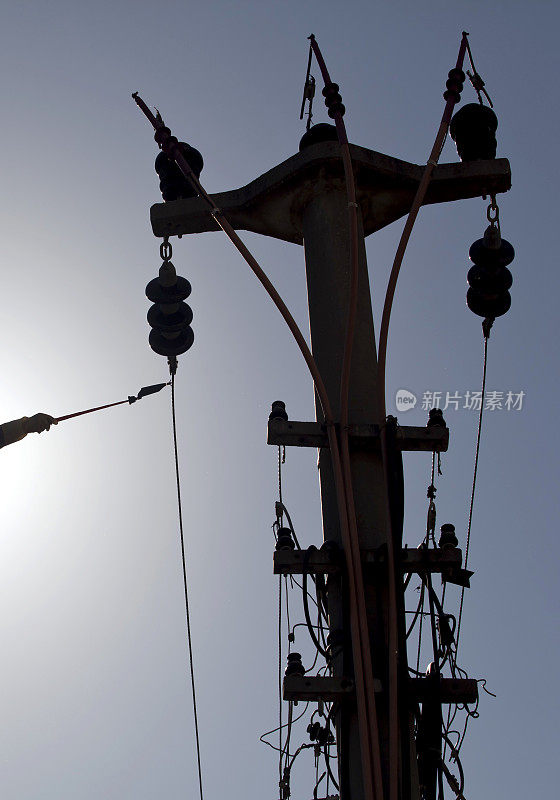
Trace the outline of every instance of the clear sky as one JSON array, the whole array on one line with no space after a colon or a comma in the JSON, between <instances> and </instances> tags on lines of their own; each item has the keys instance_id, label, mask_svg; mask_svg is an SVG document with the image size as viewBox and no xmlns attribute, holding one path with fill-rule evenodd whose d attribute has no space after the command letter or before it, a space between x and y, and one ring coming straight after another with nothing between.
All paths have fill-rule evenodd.
<instances>
[{"instance_id":1,"label":"clear sky","mask_svg":"<svg viewBox=\"0 0 560 800\"><path fill-rule=\"evenodd\" d=\"M416 163L426 161L443 108L442 91L465 28L499 118L498 155L510 158L514 188L500 199L502 233L516 248L511 311L494 325L489 345L488 390L525 393L522 409L485 414L470 561L476 573L466 599L461 651L472 677L485 677L497 698L483 697L463 750L467 798L553 796L557 783L557 483L555 417L559 389L557 363L558 8L553 2L293 2L122 2L21 2L5 7L0 34L0 76L2 119L0 230L2 245L2 421L41 411L57 415L124 398L146 384L166 380L166 361L149 350L144 287L161 266L148 208L159 201L152 130L129 97L136 90L161 112L175 134L201 150L206 163L201 177L209 192L238 188L296 152L304 126L298 118L307 58L307 36L314 31L344 98L349 138L357 144ZM197 787L186 651L168 394L69 422L1 451L0 560L0 791L4 800L110 800L193 797ZM277 580L272 574L274 502L277 498L276 453L264 440L270 401L283 398L293 419L312 419L314 394L303 361L272 304L224 237L216 233L183 238L174 244L174 264L191 282L196 344L180 361L177 383L178 419L206 798L277 799L277 756L257 740L277 719ZM415 409L398 417L403 424L423 425L422 393L478 391L483 356L480 323L464 306L469 246L486 228L485 203L477 199L422 210L397 288L388 353L388 411L395 413L394 391L404 387L420 397ZM463 547L474 456L476 413L462 408L445 413L452 435L437 496L438 522L454 522ZM303 544L321 543L316 452L289 451L284 471L284 497ZM306 332L307 322L303 252L300 247L243 234ZM429 455L407 455L405 540L414 547L424 535ZM390 263L403 225L401 220L368 240L368 260L377 327ZM294 796L307 800L314 786L312 757L303 756L294 781ZM447 143L441 161L458 160L452 144ZM328 120L317 98L315 122ZM467 83L463 99L476 99Z\"/></svg>"}]
</instances>

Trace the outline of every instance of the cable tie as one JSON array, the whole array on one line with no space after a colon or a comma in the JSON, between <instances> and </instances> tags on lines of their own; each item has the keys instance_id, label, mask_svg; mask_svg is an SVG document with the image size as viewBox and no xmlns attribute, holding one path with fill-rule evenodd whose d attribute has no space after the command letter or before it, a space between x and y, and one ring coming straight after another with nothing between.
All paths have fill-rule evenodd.
<instances>
[{"instance_id":1,"label":"cable tie","mask_svg":"<svg viewBox=\"0 0 560 800\"><path fill-rule=\"evenodd\" d=\"M211 215L214 217L218 217L216 216L222 215L222 213L221 209L216 207L211 210Z\"/></svg>"},{"instance_id":2,"label":"cable tie","mask_svg":"<svg viewBox=\"0 0 560 800\"><path fill-rule=\"evenodd\" d=\"M348 207L350 208L354 208L358 209L358 204L355 202L348 202Z\"/></svg>"},{"instance_id":3,"label":"cable tie","mask_svg":"<svg viewBox=\"0 0 560 800\"><path fill-rule=\"evenodd\" d=\"M428 164L434 166L434 167L438 165L438 162L432 159L429 159L427 163Z\"/></svg>"}]
</instances>

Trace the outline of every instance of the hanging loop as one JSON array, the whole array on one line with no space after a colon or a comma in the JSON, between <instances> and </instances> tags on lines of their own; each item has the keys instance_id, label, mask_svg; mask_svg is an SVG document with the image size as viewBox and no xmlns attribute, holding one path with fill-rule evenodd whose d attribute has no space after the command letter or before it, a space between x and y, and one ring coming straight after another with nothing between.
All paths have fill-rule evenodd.
<instances>
[{"instance_id":1,"label":"hanging loop","mask_svg":"<svg viewBox=\"0 0 560 800\"><path fill-rule=\"evenodd\" d=\"M499 228L499 208L496 202L495 196L491 196L491 202L487 209L487 218L490 223L493 227L496 226Z\"/></svg>"},{"instance_id":2,"label":"hanging loop","mask_svg":"<svg viewBox=\"0 0 560 800\"><path fill-rule=\"evenodd\" d=\"M172 256L172 246L168 239L167 235L163 242L160 246L160 254L161 258L165 261L169 261Z\"/></svg>"}]
</instances>

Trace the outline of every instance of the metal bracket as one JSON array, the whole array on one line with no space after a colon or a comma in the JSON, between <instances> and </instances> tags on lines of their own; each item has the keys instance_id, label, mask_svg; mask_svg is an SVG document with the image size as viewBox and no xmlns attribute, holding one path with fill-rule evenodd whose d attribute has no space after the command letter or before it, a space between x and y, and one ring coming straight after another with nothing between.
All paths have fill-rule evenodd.
<instances>
[{"instance_id":1,"label":"metal bracket","mask_svg":"<svg viewBox=\"0 0 560 800\"><path fill-rule=\"evenodd\" d=\"M314 701L323 700L327 702L339 701L352 694L354 690L354 683L352 679L344 677L312 676L294 674L285 676L283 683L283 700L291 700Z\"/></svg>"},{"instance_id":2,"label":"metal bracket","mask_svg":"<svg viewBox=\"0 0 560 800\"><path fill-rule=\"evenodd\" d=\"M478 699L478 685L475 679L440 678L438 682L431 677L409 679L409 684L411 695L420 702L431 700L447 704L474 704Z\"/></svg>"},{"instance_id":3,"label":"metal bracket","mask_svg":"<svg viewBox=\"0 0 560 800\"><path fill-rule=\"evenodd\" d=\"M468 588L470 588L470 578L475 572L462 568L462 551L458 548L447 547L435 549L422 548L404 548L401 552L400 566L403 573L415 573L420 575L441 573L443 581ZM367 565L375 566L385 562L385 549L381 548L374 551L365 551L365 561Z\"/></svg>"},{"instance_id":4,"label":"metal bracket","mask_svg":"<svg viewBox=\"0 0 560 800\"><path fill-rule=\"evenodd\" d=\"M327 574L339 572L341 568L341 559L342 551L334 552L325 549L313 550L309 553L305 550L296 549L292 550L276 550L273 555L273 568L274 574L286 575L291 574L303 574L304 570L303 567L306 554L307 554L306 572L313 574Z\"/></svg>"},{"instance_id":5,"label":"metal bracket","mask_svg":"<svg viewBox=\"0 0 560 800\"><path fill-rule=\"evenodd\" d=\"M325 448L329 446L326 425L318 422L309 422L287 421L280 418L274 418L268 422L267 443L273 445ZM449 428L434 426L428 427L399 426L396 431L396 445L402 451L410 451L447 452L449 439ZM380 430L378 425L374 424L349 425L349 438L350 448L354 450L371 450L380 448Z\"/></svg>"},{"instance_id":6,"label":"metal bracket","mask_svg":"<svg viewBox=\"0 0 560 800\"><path fill-rule=\"evenodd\" d=\"M469 579L474 573L468 570L461 569L462 559L462 551L458 548L430 549L410 549L406 548L401 550L401 572L423 574L432 573L441 573L444 581L467 587L469 586ZM332 574L340 571L342 566L342 551L331 548L323 548L309 552L305 550L279 550L274 552L273 559L274 575L303 574L304 561L307 555L306 571L312 574ZM373 550L363 550L364 567L377 568L386 562L384 547Z\"/></svg>"},{"instance_id":7,"label":"metal bracket","mask_svg":"<svg viewBox=\"0 0 560 800\"><path fill-rule=\"evenodd\" d=\"M283 700L314 701L323 700L328 702L339 701L352 694L354 690L354 681L347 677L336 677L312 676L293 674L284 677L283 686ZM409 688L411 696L420 702L431 700L444 704L474 704L478 699L478 685L475 679L440 678L438 682L430 677L409 679ZM374 690L377 694L382 691L382 685L379 679L374 679Z\"/></svg>"}]
</instances>

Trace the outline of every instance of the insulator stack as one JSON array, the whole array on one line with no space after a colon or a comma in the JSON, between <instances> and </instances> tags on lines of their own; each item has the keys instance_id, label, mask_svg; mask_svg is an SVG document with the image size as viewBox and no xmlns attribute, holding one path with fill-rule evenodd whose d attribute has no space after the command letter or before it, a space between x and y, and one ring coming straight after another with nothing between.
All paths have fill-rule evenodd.
<instances>
[{"instance_id":1,"label":"insulator stack","mask_svg":"<svg viewBox=\"0 0 560 800\"><path fill-rule=\"evenodd\" d=\"M147 316L148 322L152 329L149 338L150 347L157 353L164 356L177 356L187 351L192 345L194 341L194 332L190 326L193 316L192 309L183 301L191 294L191 286L188 280L177 275L173 263L166 259L160 268L158 277L149 282L146 288L146 296L155 304L150 307Z\"/></svg>"},{"instance_id":2,"label":"insulator stack","mask_svg":"<svg viewBox=\"0 0 560 800\"><path fill-rule=\"evenodd\" d=\"M284 401L278 400L272 403L271 411L269 415L269 420L280 419L288 421L288 416L285 405Z\"/></svg>"},{"instance_id":3,"label":"insulator stack","mask_svg":"<svg viewBox=\"0 0 560 800\"><path fill-rule=\"evenodd\" d=\"M278 531L276 546L276 551L283 550L295 550L295 543L292 534L291 529L283 527L280 527Z\"/></svg>"},{"instance_id":4,"label":"insulator stack","mask_svg":"<svg viewBox=\"0 0 560 800\"><path fill-rule=\"evenodd\" d=\"M443 411L439 408L433 408L429 410L429 417L427 423L427 428L436 427L441 427L445 428L446 424L445 420L443 416Z\"/></svg>"},{"instance_id":5,"label":"insulator stack","mask_svg":"<svg viewBox=\"0 0 560 800\"><path fill-rule=\"evenodd\" d=\"M448 74L448 79L446 82L446 90L443 95L444 99L447 101L451 100L455 103L459 103L465 78L465 73L456 67L450 70Z\"/></svg>"},{"instance_id":6,"label":"insulator stack","mask_svg":"<svg viewBox=\"0 0 560 800\"><path fill-rule=\"evenodd\" d=\"M334 119L339 113L342 117L345 112L345 107L342 102L342 98L339 92L339 85L333 82L329 83L323 88L322 93L325 99L325 105L327 106L329 118L330 117Z\"/></svg>"},{"instance_id":7,"label":"insulator stack","mask_svg":"<svg viewBox=\"0 0 560 800\"><path fill-rule=\"evenodd\" d=\"M155 169L160 179L160 188L164 202L193 197L197 195L196 191L177 165L174 160L168 157L165 152L160 152L155 161ZM179 142L178 147L195 175L199 179L203 166L203 157L199 151L184 142Z\"/></svg>"},{"instance_id":8,"label":"insulator stack","mask_svg":"<svg viewBox=\"0 0 560 800\"><path fill-rule=\"evenodd\" d=\"M440 548L444 549L449 548L456 548L458 545L458 540L455 533L455 526L449 522L441 526L440 531L440 536L438 544Z\"/></svg>"},{"instance_id":9,"label":"insulator stack","mask_svg":"<svg viewBox=\"0 0 560 800\"><path fill-rule=\"evenodd\" d=\"M498 122L496 115L490 107L475 103L469 103L460 108L451 120L449 132L456 145L461 161L487 160L496 158L496 133Z\"/></svg>"},{"instance_id":10,"label":"insulator stack","mask_svg":"<svg viewBox=\"0 0 560 800\"><path fill-rule=\"evenodd\" d=\"M486 230L483 238L474 242L469 251L469 256L474 265L468 272L467 279L470 287L467 293L467 304L470 310L482 317L493 319L506 313L511 305L511 297L509 291L513 281L511 272L506 268L513 260L515 255L513 246L501 237L496 226L490 225Z\"/></svg>"},{"instance_id":11,"label":"insulator stack","mask_svg":"<svg viewBox=\"0 0 560 800\"><path fill-rule=\"evenodd\" d=\"M304 667L302 663L302 658L300 653L292 652L287 655L287 660L288 662L285 671L285 675L286 677L293 674L304 675L305 671Z\"/></svg>"}]
</instances>

